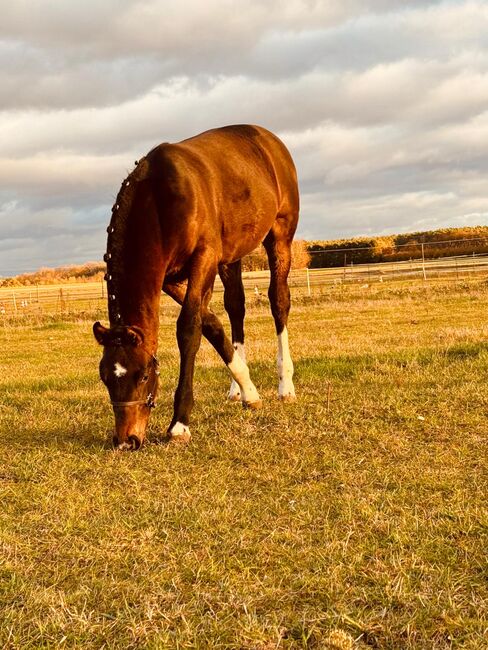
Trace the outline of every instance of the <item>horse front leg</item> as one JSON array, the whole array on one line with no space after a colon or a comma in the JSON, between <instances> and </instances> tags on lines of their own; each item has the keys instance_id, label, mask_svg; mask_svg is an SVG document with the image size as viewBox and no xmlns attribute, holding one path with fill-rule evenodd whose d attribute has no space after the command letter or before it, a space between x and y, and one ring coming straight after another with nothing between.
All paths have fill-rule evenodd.
<instances>
[{"instance_id":1,"label":"horse front leg","mask_svg":"<svg viewBox=\"0 0 488 650\"><path fill-rule=\"evenodd\" d=\"M240 350L236 349L236 345L230 342L219 319L210 309L208 304L212 295L208 291L202 303L201 313L202 317L202 333L213 346L226 365L231 375L233 384L235 384L239 393L239 399L241 399L244 406L255 409L259 408L262 404L257 390L250 378L249 370ZM186 286L181 283L177 284L165 283L162 289L177 302L183 306L186 293ZM235 339L233 326L233 338Z\"/></svg>"},{"instance_id":2,"label":"horse front leg","mask_svg":"<svg viewBox=\"0 0 488 650\"><path fill-rule=\"evenodd\" d=\"M193 379L196 354L200 346L202 334L202 314L204 301L211 293L217 270L217 266L214 253L210 250L197 252L192 262L188 284L181 311L177 321L177 339L180 356L180 364L178 385L175 393L173 417L168 432L170 439L176 442L188 443L191 437L189 428L190 416L194 401L193 394Z\"/></svg>"}]
</instances>

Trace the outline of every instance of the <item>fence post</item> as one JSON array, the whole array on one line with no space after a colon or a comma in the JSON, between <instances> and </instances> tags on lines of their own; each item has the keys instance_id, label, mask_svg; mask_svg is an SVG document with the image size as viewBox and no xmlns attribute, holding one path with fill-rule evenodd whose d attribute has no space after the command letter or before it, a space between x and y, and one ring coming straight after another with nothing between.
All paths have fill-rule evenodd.
<instances>
[{"instance_id":1,"label":"fence post","mask_svg":"<svg viewBox=\"0 0 488 650\"><path fill-rule=\"evenodd\" d=\"M308 291L308 295L310 298L311 294L311 290L310 279L309 269L307 266L306 268L307 285Z\"/></svg>"},{"instance_id":2,"label":"fence post","mask_svg":"<svg viewBox=\"0 0 488 650\"><path fill-rule=\"evenodd\" d=\"M422 262L423 278L424 282L427 278L426 277L425 261L424 248L424 244L422 241L421 245L422 255Z\"/></svg>"},{"instance_id":3,"label":"fence post","mask_svg":"<svg viewBox=\"0 0 488 650\"><path fill-rule=\"evenodd\" d=\"M17 315L18 311L17 309L17 305L15 291L12 291L13 302L14 310L15 315Z\"/></svg>"}]
</instances>

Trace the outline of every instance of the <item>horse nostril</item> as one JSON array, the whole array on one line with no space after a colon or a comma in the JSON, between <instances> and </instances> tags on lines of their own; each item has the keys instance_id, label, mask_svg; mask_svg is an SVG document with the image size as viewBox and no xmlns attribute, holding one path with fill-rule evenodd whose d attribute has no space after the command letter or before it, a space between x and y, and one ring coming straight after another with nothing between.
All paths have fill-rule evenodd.
<instances>
[{"instance_id":1,"label":"horse nostril","mask_svg":"<svg viewBox=\"0 0 488 650\"><path fill-rule=\"evenodd\" d=\"M131 446L132 450L138 450L141 446L141 441L137 436L131 435L133 436L129 436L128 441Z\"/></svg>"}]
</instances>

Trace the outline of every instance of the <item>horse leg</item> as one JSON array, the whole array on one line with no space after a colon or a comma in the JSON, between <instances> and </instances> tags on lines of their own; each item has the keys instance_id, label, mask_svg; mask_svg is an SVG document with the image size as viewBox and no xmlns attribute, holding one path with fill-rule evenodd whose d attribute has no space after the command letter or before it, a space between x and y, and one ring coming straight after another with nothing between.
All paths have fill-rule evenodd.
<instances>
[{"instance_id":1,"label":"horse leg","mask_svg":"<svg viewBox=\"0 0 488 650\"><path fill-rule=\"evenodd\" d=\"M171 439L180 442L188 442L191 438L189 427L190 414L194 404L193 391L193 381L195 360L196 354L200 346L202 333L202 308L204 297L211 293L217 269L215 257L211 250L203 250L196 253L193 258L187 287L176 329L178 346L180 353L180 364L179 379L174 399L174 408L173 417L168 432Z\"/></svg>"},{"instance_id":2,"label":"horse leg","mask_svg":"<svg viewBox=\"0 0 488 650\"><path fill-rule=\"evenodd\" d=\"M241 265L241 261L239 260L233 263L219 266L219 274L224 287L224 306L230 320L232 336L232 345L245 364L246 358L244 343L245 294L242 280ZM228 397L231 401L240 401L242 396L240 388L237 382L233 379L229 390Z\"/></svg>"},{"instance_id":3,"label":"horse leg","mask_svg":"<svg viewBox=\"0 0 488 650\"><path fill-rule=\"evenodd\" d=\"M258 392L250 379L248 367L242 360L227 336L219 319L208 307L211 295L211 290L203 296L201 312L202 333L213 346L226 364L233 379L238 384L243 400L243 405L252 408L259 408L262 404ZM184 307L188 288L182 283L164 283L163 291ZM189 439L188 421L175 421L170 428L170 435L181 429L184 439ZM179 426L173 431L174 427L178 422L184 426Z\"/></svg>"},{"instance_id":4,"label":"horse leg","mask_svg":"<svg viewBox=\"0 0 488 650\"><path fill-rule=\"evenodd\" d=\"M279 379L278 395L284 401L292 401L296 400L293 379L294 368L289 349L287 324L290 307L290 293L287 280L291 264L291 244L295 228L289 226L285 219L279 218L263 242L268 256L270 271L270 284L268 292L272 314L274 319L278 340L278 348L277 363Z\"/></svg>"}]
</instances>

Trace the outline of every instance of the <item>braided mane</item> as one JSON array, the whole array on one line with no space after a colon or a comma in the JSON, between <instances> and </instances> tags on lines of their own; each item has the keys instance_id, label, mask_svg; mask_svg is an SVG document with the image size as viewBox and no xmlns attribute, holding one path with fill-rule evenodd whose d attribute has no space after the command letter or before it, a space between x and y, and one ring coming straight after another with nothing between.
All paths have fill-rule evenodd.
<instances>
[{"instance_id":1,"label":"braided mane","mask_svg":"<svg viewBox=\"0 0 488 650\"><path fill-rule=\"evenodd\" d=\"M123 275L124 262L123 253L127 230L127 226L131 208L134 199L137 182L145 178L148 167L147 159L143 157L140 161L136 161L134 170L126 177L122 183L113 206L111 220L107 230L107 251L104 257L107 269L105 276L107 284L109 318L111 325L119 325L123 324L119 301L120 287L120 281Z\"/></svg>"}]
</instances>

